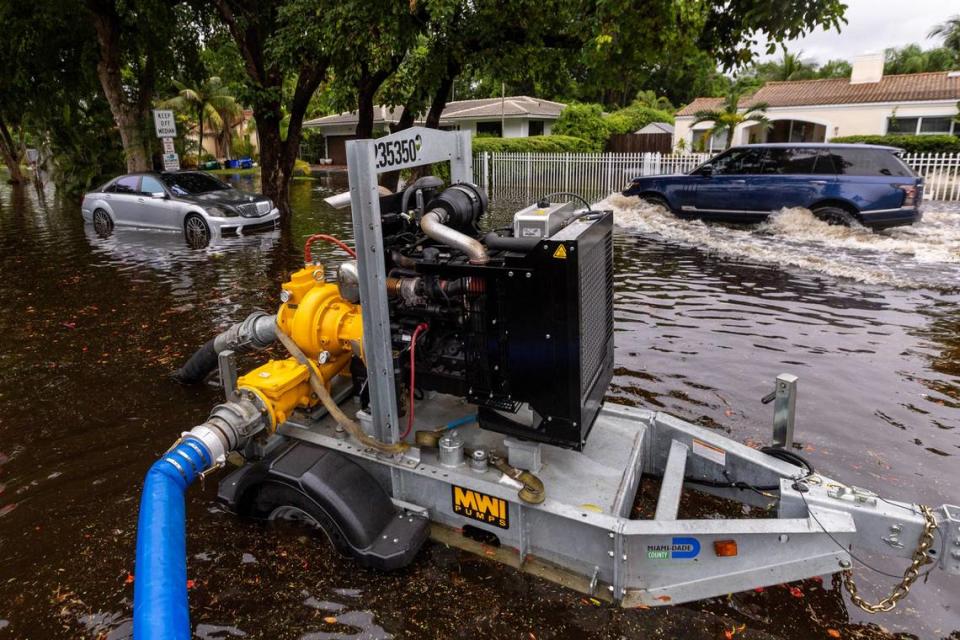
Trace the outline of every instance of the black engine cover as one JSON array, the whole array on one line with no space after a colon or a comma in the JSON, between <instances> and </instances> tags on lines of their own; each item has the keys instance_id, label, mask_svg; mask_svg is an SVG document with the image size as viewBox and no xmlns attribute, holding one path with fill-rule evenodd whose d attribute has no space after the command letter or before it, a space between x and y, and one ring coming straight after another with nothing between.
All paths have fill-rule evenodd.
<instances>
[{"instance_id":1,"label":"black engine cover","mask_svg":"<svg viewBox=\"0 0 960 640\"><path fill-rule=\"evenodd\" d=\"M467 349L468 400L481 405L479 420L482 428L579 450L583 447L613 375L613 280L612 213L606 212L597 219L576 221L526 253L508 253L488 292L484 313L470 322L470 332L477 331L472 349ZM512 412L522 402L528 403L534 415Z\"/></svg>"}]
</instances>

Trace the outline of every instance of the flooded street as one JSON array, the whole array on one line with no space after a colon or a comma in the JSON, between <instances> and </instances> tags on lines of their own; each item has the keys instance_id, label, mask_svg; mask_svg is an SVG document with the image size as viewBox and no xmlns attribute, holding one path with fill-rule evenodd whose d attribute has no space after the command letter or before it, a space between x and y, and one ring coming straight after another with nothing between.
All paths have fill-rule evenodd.
<instances>
[{"instance_id":1,"label":"flooded street","mask_svg":"<svg viewBox=\"0 0 960 640\"><path fill-rule=\"evenodd\" d=\"M302 264L302 241L309 233L324 232L351 240L350 213L329 209L321 198L345 187L345 174L292 184L294 216L289 230L215 242L204 249L189 249L178 233L120 229L103 239L80 220L79 203L0 186L0 638L130 638L136 514L143 474L181 432L202 421L219 398L216 388L180 388L167 377L195 348L254 308L274 310L284 276ZM931 204L921 225L877 234L822 225L805 211L786 211L762 226L735 228L683 221L631 200L612 195L605 203L616 210L616 370L609 401L663 410L753 445L769 442L772 407L759 402L782 371L800 376L796 435L810 461L823 473L892 498L937 505L960 501L960 207ZM831 577L686 605L648 610L621 610L469 554L429 542L412 567L389 575L367 571L333 553L326 542L295 528L269 528L239 520L217 508L215 478L187 493L189 576L192 619L199 638L508 638L520 640L599 638L960 638L960 581L934 572L894 613L871 617L859 613ZM857 580L870 600L885 595L896 581L855 565ZM874 567L899 576L907 564L864 556ZM498 202L495 223L507 220L514 208ZM323 256L332 264L347 254L324 245ZM240 188L255 189L252 180L236 179Z\"/></svg>"}]
</instances>

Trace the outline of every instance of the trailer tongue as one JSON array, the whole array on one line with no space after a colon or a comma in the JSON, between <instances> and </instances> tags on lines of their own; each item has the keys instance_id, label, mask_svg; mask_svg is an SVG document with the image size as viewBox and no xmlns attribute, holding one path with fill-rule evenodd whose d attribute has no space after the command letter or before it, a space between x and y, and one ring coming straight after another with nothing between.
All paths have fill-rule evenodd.
<instances>
[{"instance_id":1,"label":"trailer tongue","mask_svg":"<svg viewBox=\"0 0 960 640\"><path fill-rule=\"evenodd\" d=\"M893 502L822 476L791 451L796 378L785 374L776 380L774 447L759 451L663 413L602 403L613 369L613 258L611 213L544 199L515 214L513 227L482 235L479 224L487 198L471 181L470 134L414 128L376 140L356 140L347 145L356 260L340 264L333 282L312 258L284 284L277 316L257 312L206 345L178 378L196 380L218 364L226 400L158 462L151 492L145 493L138 536L138 561L152 565L149 584L139 569L135 595L136 637L189 637L189 622L180 614L171 630L170 610L185 611L186 592L177 576L184 566L182 534L158 534L156 522L182 527L182 489L231 461L237 467L220 481L219 499L239 514L266 519L302 519L324 529L335 548L368 566L387 570L407 565L429 536L625 607L673 604L840 571L855 603L869 612L891 610L922 572L937 568L960 575L960 509ZM872 606L857 594L851 571L859 549L912 559L903 579L888 598ZM690 489L770 510L767 518L688 519L680 512L681 496ZM453 185L444 190L435 178L416 179L403 193L383 196L377 187L377 174L449 161ZM278 340L287 354L238 377L233 354L263 348ZM653 518L630 517L642 476L660 479Z\"/></svg>"}]
</instances>

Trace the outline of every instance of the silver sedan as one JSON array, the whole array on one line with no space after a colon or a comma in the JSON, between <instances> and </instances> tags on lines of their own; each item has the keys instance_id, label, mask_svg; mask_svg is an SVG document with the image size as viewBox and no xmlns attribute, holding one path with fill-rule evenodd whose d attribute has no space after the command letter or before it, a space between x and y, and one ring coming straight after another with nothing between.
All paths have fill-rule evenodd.
<instances>
[{"instance_id":1,"label":"silver sedan","mask_svg":"<svg viewBox=\"0 0 960 640\"><path fill-rule=\"evenodd\" d=\"M271 200L262 195L243 192L205 172L195 171L181 171L166 173L136 173L117 177L96 190L85 194L81 207L83 219L92 224L98 233L108 233L117 225L175 230L182 231L191 246L205 246L213 236L243 235L250 232L277 228L280 213Z\"/></svg>"}]
</instances>

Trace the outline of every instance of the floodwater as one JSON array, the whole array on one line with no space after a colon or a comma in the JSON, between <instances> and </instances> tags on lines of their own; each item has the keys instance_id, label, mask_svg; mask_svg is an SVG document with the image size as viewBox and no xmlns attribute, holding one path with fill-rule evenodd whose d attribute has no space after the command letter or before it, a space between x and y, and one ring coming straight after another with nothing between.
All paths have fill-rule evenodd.
<instances>
[{"instance_id":1,"label":"floodwater","mask_svg":"<svg viewBox=\"0 0 960 640\"><path fill-rule=\"evenodd\" d=\"M294 219L289 230L188 249L178 234L123 229L104 239L80 222L78 202L0 186L0 638L130 638L137 503L143 473L182 431L203 420L219 396L213 388L183 389L166 377L195 347L254 308L275 309L283 276L301 263L300 246L307 233L322 231L350 238L349 215L325 208L320 197L345 186L341 177L293 184ZM616 196L606 202L616 210L616 373L609 400L668 411L748 443L768 442L772 408L759 403L781 371L800 375L797 437L817 470L894 498L935 504L960 500L960 212L932 203L921 226L877 235L823 226L803 211L786 211L765 226L733 228L678 221L662 212ZM214 481L188 493L188 572L196 638L507 638L523 640L554 638L960 638L960 580L934 573L893 613L870 618L854 609L831 576L682 606L628 611L594 603L577 594L474 556L430 542L412 567L387 575L364 570L330 552L326 542L296 528L267 528L235 518L216 507ZM856 567L861 590L872 596L886 591L895 581ZM869 558L875 568L900 574L905 563ZM344 258L338 250L322 249L332 262Z\"/></svg>"}]
</instances>

